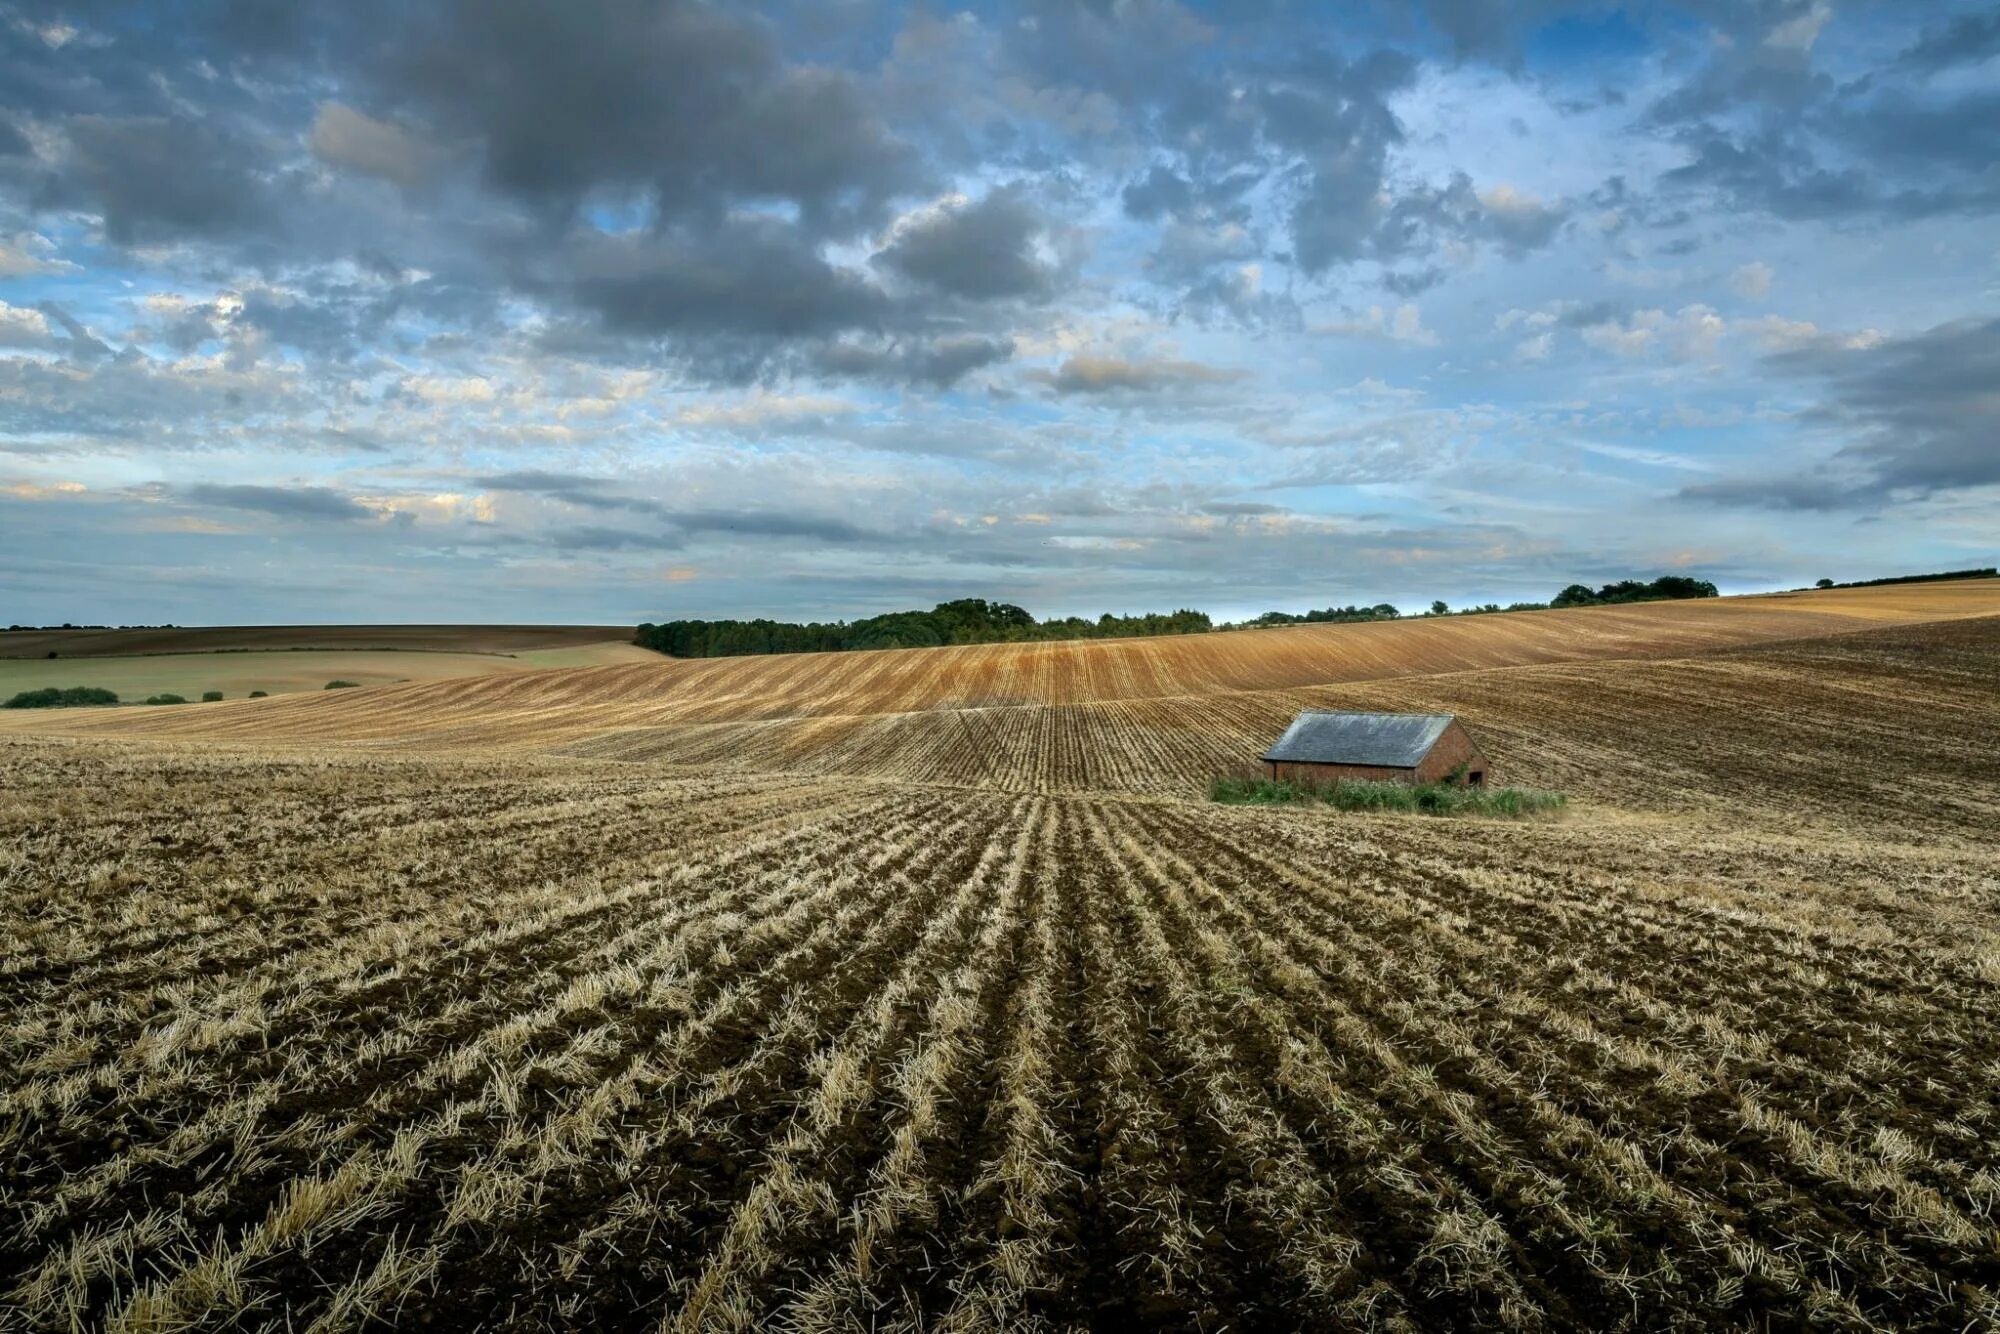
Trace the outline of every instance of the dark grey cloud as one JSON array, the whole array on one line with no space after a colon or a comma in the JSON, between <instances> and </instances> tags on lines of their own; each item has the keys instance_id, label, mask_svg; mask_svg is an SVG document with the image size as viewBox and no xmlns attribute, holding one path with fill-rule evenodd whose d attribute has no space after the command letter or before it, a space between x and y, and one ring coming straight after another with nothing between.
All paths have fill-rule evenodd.
<instances>
[{"instance_id":1,"label":"dark grey cloud","mask_svg":"<svg viewBox=\"0 0 2000 1334\"><path fill-rule=\"evenodd\" d=\"M951 387L970 372L1007 361L1016 351L1012 338L977 335L958 335L927 339L904 340L879 346L848 342L833 343L817 351L812 363L819 372L832 376L886 380L941 389Z\"/></svg>"},{"instance_id":2,"label":"dark grey cloud","mask_svg":"<svg viewBox=\"0 0 2000 1334\"><path fill-rule=\"evenodd\" d=\"M677 531L648 531L588 525L552 528L543 535L548 544L561 551L574 552L604 552L630 550L676 551L685 546L685 537Z\"/></svg>"},{"instance_id":3,"label":"dark grey cloud","mask_svg":"<svg viewBox=\"0 0 2000 1334\"><path fill-rule=\"evenodd\" d=\"M1519 259L1552 243L1568 217L1568 206L1547 204L1502 188L1480 195L1469 175L1457 171L1443 187L1417 186L1396 199L1366 244L1368 250L1386 260L1429 253L1442 240L1491 243L1510 259Z\"/></svg>"},{"instance_id":4,"label":"dark grey cloud","mask_svg":"<svg viewBox=\"0 0 2000 1334\"><path fill-rule=\"evenodd\" d=\"M1144 174L1127 184L1121 192L1121 200L1127 215L1139 220L1157 221L1166 216L1184 212L1195 202L1196 194L1193 184L1185 177L1164 165L1155 165Z\"/></svg>"},{"instance_id":5,"label":"dark grey cloud","mask_svg":"<svg viewBox=\"0 0 2000 1334\"><path fill-rule=\"evenodd\" d=\"M485 176L516 198L570 212L597 190L645 191L665 219L712 221L731 201L786 200L796 207L805 233L846 236L883 218L890 199L923 183L915 154L889 131L850 76L838 70L784 61L768 28L746 15L684 0L584 0L553 7L536 0L447 0L424 8L392 40L374 81L383 100L433 124L443 136L475 144Z\"/></svg>"},{"instance_id":6,"label":"dark grey cloud","mask_svg":"<svg viewBox=\"0 0 2000 1334\"><path fill-rule=\"evenodd\" d=\"M1273 516L1290 512L1282 506L1256 502L1212 502L1199 506L1200 512L1211 516L1232 518Z\"/></svg>"},{"instance_id":7,"label":"dark grey cloud","mask_svg":"<svg viewBox=\"0 0 2000 1334\"><path fill-rule=\"evenodd\" d=\"M675 549L685 546L691 534L722 534L753 537L800 538L840 544L870 541L875 535L847 521L831 517L774 510L693 507L681 508L633 493L629 487L608 478L536 469L476 476L471 482L484 490L532 494L582 508L604 511L629 511L660 519L660 525L642 530L595 525L574 525L552 528L545 536L557 545L570 550Z\"/></svg>"},{"instance_id":8,"label":"dark grey cloud","mask_svg":"<svg viewBox=\"0 0 2000 1334\"><path fill-rule=\"evenodd\" d=\"M1822 69L1816 53L1822 27L1841 20L1832 6L1798 0L1747 7L1740 14L1707 16L1741 36L1712 45L1703 64L1649 110L1644 120L1682 145L1688 160L1660 178L1669 196L1688 190L1708 191L1727 207L1794 220L1831 220L1861 216L1914 218L2000 207L2000 185L1991 168L2000 152L2000 96L1989 89L1938 91L1910 78L1938 71L2000 42L2000 24L1984 13L1964 14L1926 32L1897 59L1844 83Z\"/></svg>"},{"instance_id":9,"label":"dark grey cloud","mask_svg":"<svg viewBox=\"0 0 2000 1334\"><path fill-rule=\"evenodd\" d=\"M246 233L267 224L273 206L263 172L260 152L204 123L181 117L118 117L82 115L69 118L64 127L64 154L42 179L39 203L46 207L87 209L102 215L107 236L119 245Z\"/></svg>"},{"instance_id":10,"label":"dark grey cloud","mask_svg":"<svg viewBox=\"0 0 2000 1334\"><path fill-rule=\"evenodd\" d=\"M1928 29L1900 55L1897 62L1901 67L1933 73L1956 65L1979 63L2000 53L2000 11L1956 15L1946 23Z\"/></svg>"},{"instance_id":11,"label":"dark grey cloud","mask_svg":"<svg viewBox=\"0 0 2000 1334\"><path fill-rule=\"evenodd\" d=\"M1777 357L1780 365L1825 376L1833 387L1832 413L1861 427L1865 435L1842 453L1867 469L1876 489L1924 494L2000 482L2000 318L1956 320L1913 336L1889 340L1871 348L1838 351L1806 350Z\"/></svg>"},{"instance_id":12,"label":"dark grey cloud","mask_svg":"<svg viewBox=\"0 0 2000 1334\"><path fill-rule=\"evenodd\" d=\"M1827 512L1850 509L1871 499L1876 494L1862 486L1823 475L1741 476L1683 487L1678 493L1681 499L1722 506L1797 512Z\"/></svg>"},{"instance_id":13,"label":"dark grey cloud","mask_svg":"<svg viewBox=\"0 0 2000 1334\"><path fill-rule=\"evenodd\" d=\"M670 512L671 521L684 531L695 533L717 533L733 535L808 539L821 542L846 544L874 540L878 535L841 519L773 511L708 509Z\"/></svg>"},{"instance_id":14,"label":"dark grey cloud","mask_svg":"<svg viewBox=\"0 0 2000 1334\"><path fill-rule=\"evenodd\" d=\"M619 490L612 479L586 475L542 470L518 470L510 472L480 475L471 479L473 484L485 490L532 494L578 507L604 511L618 510L657 514L664 513L663 507L654 502Z\"/></svg>"},{"instance_id":15,"label":"dark grey cloud","mask_svg":"<svg viewBox=\"0 0 2000 1334\"><path fill-rule=\"evenodd\" d=\"M0 111L0 158L28 156L32 151L32 146L26 136L17 125L13 117Z\"/></svg>"},{"instance_id":16,"label":"dark grey cloud","mask_svg":"<svg viewBox=\"0 0 2000 1334\"><path fill-rule=\"evenodd\" d=\"M1054 372L1037 373L1035 377L1059 395L1113 395L1152 394L1229 383L1246 378L1243 371L1169 358L1130 358L1118 356L1078 355L1067 358Z\"/></svg>"},{"instance_id":17,"label":"dark grey cloud","mask_svg":"<svg viewBox=\"0 0 2000 1334\"><path fill-rule=\"evenodd\" d=\"M1878 96L1865 109L1844 113L1835 123L1842 142L1876 160L1959 169L1976 177L1985 174L2000 161L2000 90L1971 93L1942 103L1925 102L1902 94ZM1985 195L1989 199L1996 193L1988 181Z\"/></svg>"},{"instance_id":18,"label":"dark grey cloud","mask_svg":"<svg viewBox=\"0 0 2000 1334\"><path fill-rule=\"evenodd\" d=\"M1393 51L1381 51L1352 63L1327 55L1305 58L1261 90L1256 102L1262 113L1264 138L1275 146L1300 155L1303 164L1292 171L1300 186L1290 214L1291 239L1298 264L1309 274L1320 274L1336 263L1358 259L1384 248L1377 236L1389 149L1403 141L1402 127L1388 107L1386 98L1411 82L1417 66L1409 57Z\"/></svg>"},{"instance_id":19,"label":"dark grey cloud","mask_svg":"<svg viewBox=\"0 0 2000 1334\"><path fill-rule=\"evenodd\" d=\"M65 350L72 359L83 362L101 361L115 356L114 350L106 343L94 335L64 307L53 301L43 301L38 308L46 318L56 324L66 338Z\"/></svg>"},{"instance_id":20,"label":"dark grey cloud","mask_svg":"<svg viewBox=\"0 0 2000 1334\"><path fill-rule=\"evenodd\" d=\"M1682 489L1682 498L1724 504L1820 510L1878 507L1885 502L2000 484L2000 318L1957 320L1917 334L1862 347L1824 338L1767 359L1779 371L1823 380L1829 397L1810 414L1811 420L1853 432L1854 440L1810 471L1793 477L1735 477Z\"/></svg>"},{"instance_id":21,"label":"dark grey cloud","mask_svg":"<svg viewBox=\"0 0 2000 1334\"><path fill-rule=\"evenodd\" d=\"M345 493L323 486L286 487L263 485L201 483L180 488L178 495L197 505L264 514L282 518L326 522L347 522L376 518L376 513Z\"/></svg>"},{"instance_id":22,"label":"dark grey cloud","mask_svg":"<svg viewBox=\"0 0 2000 1334\"><path fill-rule=\"evenodd\" d=\"M1047 227L1044 219L1018 186L993 190L981 200L943 205L903 224L890 244L874 257L877 264L938 291L976 301L1006 298L1035 298L1049 296L1055 282L1055 268L1038 254L1037 241Z\"/></svg>"},{"instance_id":23,"label":"dark grey cloud","mask_svg":"<svg viewBox=\"0 0 2000 1334\"><path fill-rule=\"evenodd\" d=\"M597 313L613 331L635 334L747 335L765 340L825 336L849 330L881 327L891 317L888 297L856 274L831 264L784 223L741 218L717 233L582 234L559 256L563 266L547 281L582 307Z\"/></svg>"}]
</instances>

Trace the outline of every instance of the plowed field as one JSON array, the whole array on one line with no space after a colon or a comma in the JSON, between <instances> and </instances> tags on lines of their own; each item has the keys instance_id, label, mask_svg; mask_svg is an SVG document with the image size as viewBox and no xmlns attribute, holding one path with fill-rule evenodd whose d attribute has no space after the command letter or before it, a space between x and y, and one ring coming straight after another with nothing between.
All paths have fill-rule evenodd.
<instances>
[{"instance_id":1,"label":"plowed field","mask_svg":"<svg viewBox=\"0 0 2000 1334\"><path fill-rule=\"evenodd\" d=\"M185 713L106 713L0 746L0 1328L997 1329L1976 1327L2000 1322L2000 674L2000 620L1959 610L1835 636L1811 609L1794 636L1495 666L1143 692L843 714L870 686L819 680L792 661L595 669L498 680L463 683ZM1303 703L1456 709L1488 748L1500 779L1565 786L1576 800L1560 820L1511 823L1211 806L1198 790ZM583 681L634 682L642 669L688 685L687 699L577 700ZM231 720L221 739L83 734L197 718ZM911 652L883 698L952 697ZM805 709L750 693L788 671Z\"/></svg>"}]
</instances>

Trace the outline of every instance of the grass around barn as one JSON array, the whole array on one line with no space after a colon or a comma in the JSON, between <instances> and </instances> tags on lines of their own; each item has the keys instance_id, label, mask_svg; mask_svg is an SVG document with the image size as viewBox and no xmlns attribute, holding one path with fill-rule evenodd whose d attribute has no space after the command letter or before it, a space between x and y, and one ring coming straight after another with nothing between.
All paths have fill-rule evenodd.
<instances>
[{"instance_id":1,"label":"grass around barn","mask_svg":"<svg viewBox=\"0 0 2000 1334\"><path fill-rule=\"evenodd\" d=\"M1319 785L1267 779L1224 776L1212 780L1210 801L1228 804L1259 805L1298 805L1325 804L1344 811L1395 811L1435 815L1459 815L1515 818L1558 811L1567 805L1567 794L1534 788L1469 786L1452 783L1413 784L1351 780Z\"/></svg>"}]
</instances>

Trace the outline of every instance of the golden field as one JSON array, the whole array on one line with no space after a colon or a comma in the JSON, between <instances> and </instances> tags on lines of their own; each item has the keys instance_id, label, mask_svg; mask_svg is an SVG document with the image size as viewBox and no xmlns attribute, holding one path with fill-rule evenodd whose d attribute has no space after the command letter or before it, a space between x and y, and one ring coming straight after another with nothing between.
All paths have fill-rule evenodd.
<instances>
[{"instance_id":1,"label":"golden field","mask_svg":"<svg viewBox=\"0 0 2000 1334\"><path fill-rule=\"evenodd\" d=\"M1169 639L615 665L209 705L8 717L0 728L0 1328L1214 1329L1699 1327L1968 1328L2000 1322L2000 690L2000 581ZM1201 795L1303 706L1455 710L1486 746L1498 780L1568 790L1563 817L1514 823L1211 805Z\"/></svg>"},{"instance_id":2,"label":"golden field","mask_svg":"<svg viewBox=\"0 0 2000 1334\"><path fill-rule=\"evenodd\" d=\"M0 633L0 699L45 686L105 688L132 704L158 694L178 694L195 701L206 691L220 691L233 700L259 690L271 695L323 690L332 679L370 686L640 661L657 657L630 644L631 633L612 627L377 626L300 627L215 627L151 630L24 631Z\"/></svg>"}]
</instances>

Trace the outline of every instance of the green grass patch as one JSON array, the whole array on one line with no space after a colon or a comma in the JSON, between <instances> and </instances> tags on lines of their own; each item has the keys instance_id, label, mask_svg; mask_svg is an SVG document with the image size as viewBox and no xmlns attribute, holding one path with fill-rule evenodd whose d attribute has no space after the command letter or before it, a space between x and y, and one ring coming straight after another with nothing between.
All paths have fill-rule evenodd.
<instances>
[{"instance_id":1,"label":"green grass patch","mask_svg":"<svg viewBox=\"0 0 2000 1334\"><path fill-rule=\"evenodd\" d=\"M116 705L119 701L118 695L111 690L94 687L80 686L67 688L49 687L20 691L7 700L1 707L19 709Z\"/></svg>"},{"instance_id":2,"label":"green grass patch","mask_svg":"<svg viewBox=\"0 0 2000 1334\"><path fill-rule=\"evenodd\" d=\"M1412 784L1349 780L1320 785L1260 778L1218 777L1211 783L1210 800L1221 803L1251 805L1326 805L1349 811L1388 811L1447 816L1477 816L1515 818L1556 811L1568 804L1564 793L1531 788L1470 786L1451 783Z\"/></svg>"}]
</instances>

